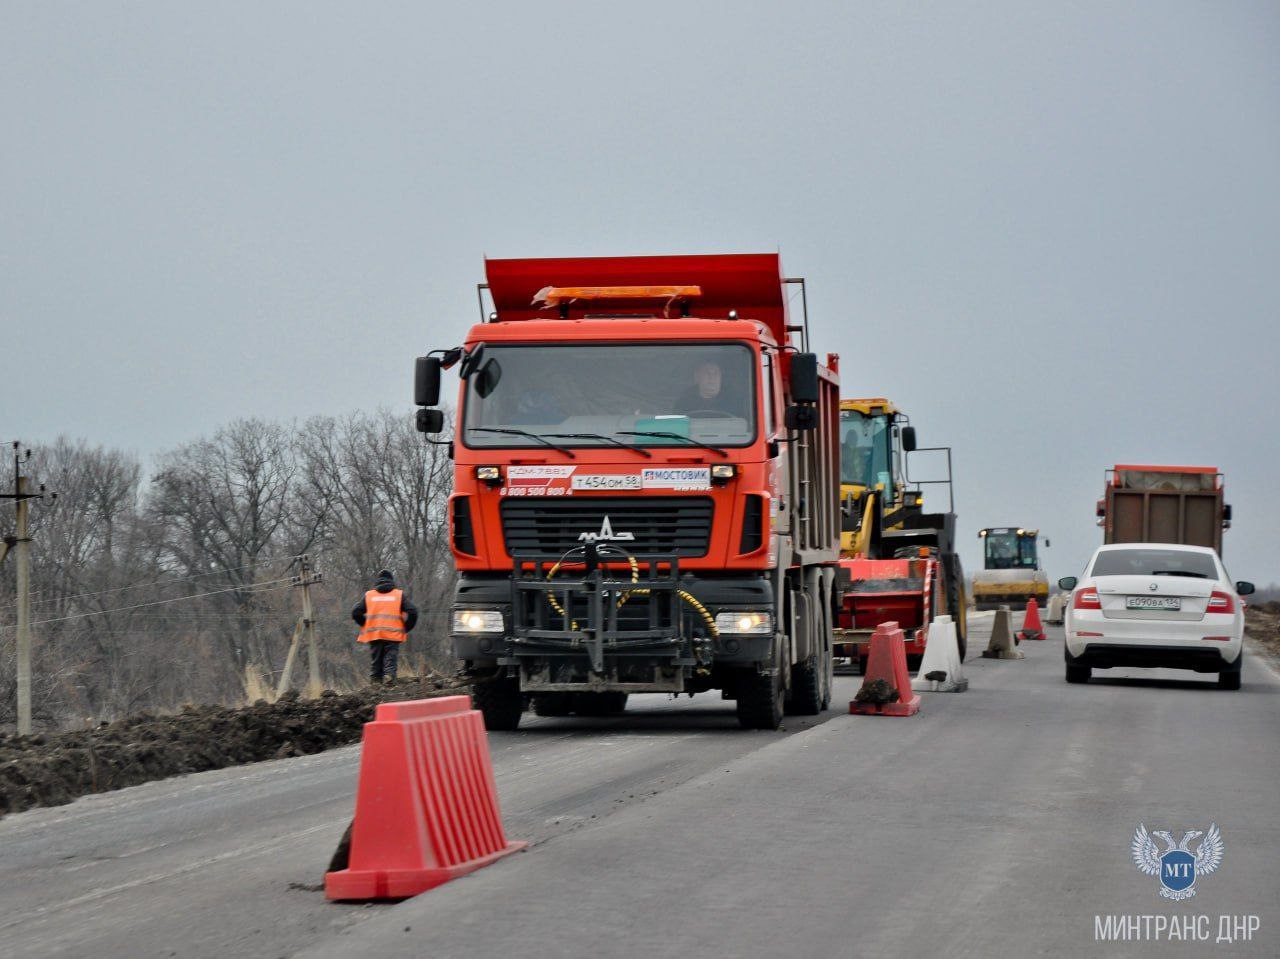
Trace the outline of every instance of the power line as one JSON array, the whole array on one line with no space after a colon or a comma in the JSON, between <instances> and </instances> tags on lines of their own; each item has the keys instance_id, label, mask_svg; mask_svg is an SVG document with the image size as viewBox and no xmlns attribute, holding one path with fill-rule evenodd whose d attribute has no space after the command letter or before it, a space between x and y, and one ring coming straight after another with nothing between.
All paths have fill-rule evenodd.
<instances>
[{"instance_id":1,"label":"power line","mask_svg":"<svg viewBox=\"0 0 1280 959\"><path fill-rule=\"evenodd\" d=\"M92 611L32 622L31 626L44 625L117 612L122 612L163 605L232 592L247 592L253 594L269 592L280 589L288 588L293 585L293 577L287 577L282 579L269 581L249 587L233 587L185 596L122 607ZM0 628L15 628L9 625Z\"/></svg>"},{"instance_id":2,"label":"power line","mask_svg":"<svg viewBox=\"0 0 1280 959\"><path fill-rule=\"evenodd\" d=\"M220 567L205 572L106 589L34 601L30 605L34 606L68 602L84 598L155 586L166 586L186 582L200 578L283 562L287 559L291 564L298 561L298 555L270 558L252 562L241 566L228 568ZM13 608L16 604L0 605L0 609ZM47 593L52 591L47 589L41 592Z\"/></svg>"}]
</instances>

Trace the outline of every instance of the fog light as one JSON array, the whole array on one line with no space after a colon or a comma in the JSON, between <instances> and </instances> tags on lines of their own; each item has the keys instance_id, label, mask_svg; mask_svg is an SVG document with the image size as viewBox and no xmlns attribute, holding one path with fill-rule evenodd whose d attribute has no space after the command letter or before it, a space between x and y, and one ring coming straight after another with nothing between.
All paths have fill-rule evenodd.
<instances>
[{"instance_id":1,"label":"fog light","mask_svg":"<svg viewBox=\"0 0 1280 959\"><path fill-rule=\"evenodd\" d=\"M496 466L477 466L475 469L476 478L481 481L492 483L501 482L501 476L500 467Z\"/></svg>"},{"instance_id":2,"label":"fog light","mask_svg":"<svg viewBox=\"0 0 1280 959\"><path fill-rule=\"evenodd\" d=\"M732 464L713 464L710 469L710 476L712 480L727 481L733 478L736 474L736 465Z\"/></svg>"},{"instance_id":3,"label":"fog light","mask_svg":"<svg viewBox=\"0 0 1280 959\"><path fill-rule=\"evenodd\" d=\"M452 619L452 631L456 633L501 633L504 628L504 621L502 613L496 610L454 609Z\"/></svg>"},{"instance_id":4,"label":"fog light","mask_svg":"<svg viewBox=\"0 0 1280 959\"><path fill-rule=\"evenodd\" d=\"M771 613L763 611L733 611L719 613L715 618L716 627L721 634L754 635L767 635L773 633L773 618Z\"/></svg>"}]
</instances>

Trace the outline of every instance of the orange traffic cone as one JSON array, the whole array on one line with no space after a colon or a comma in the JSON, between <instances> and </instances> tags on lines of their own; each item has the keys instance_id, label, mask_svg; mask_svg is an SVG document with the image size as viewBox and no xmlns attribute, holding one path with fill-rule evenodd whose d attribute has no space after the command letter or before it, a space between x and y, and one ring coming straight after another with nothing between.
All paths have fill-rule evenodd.
<instances>
[{"instance_id":1,"label":"orange traffic cone","mask_svg":"<svg viewBox=\"0 0 1280 959\"><path fill-rule=\"evenodd\" d=\"M1037 601L1033 598L1028 601L1023 625L1018 634L1020 640L1043 640L1047 638L1043 631Z\"/></svg>"},{"instance_id":2,"label":"orange traffic cone","mask_svg":"<svg viewBox=\"0 0 1280 959\"><path fill-rule=\"evenodd\" d=\"M346 867L325 874L325 896L332 900L400 899L413 896L526 847L526 842L507 842L502 826L482 715L471 708L469 696L379 704L374 721L364 726L359 782Z\"/></svg>"},{"instance_id":3,"label":"orange traffic cone","mask_svg":"<svg viewBox=\"0 0 1280 959\"><path fill-rule=\"evenodd\" d=\"M911 680L907 667L903 632L895 621L877 626L871 637L869 654L863 685L850 703L850 712L894 716L910 716L919 712L921 697L912 691Z\"/></svg>"}]
</instances>

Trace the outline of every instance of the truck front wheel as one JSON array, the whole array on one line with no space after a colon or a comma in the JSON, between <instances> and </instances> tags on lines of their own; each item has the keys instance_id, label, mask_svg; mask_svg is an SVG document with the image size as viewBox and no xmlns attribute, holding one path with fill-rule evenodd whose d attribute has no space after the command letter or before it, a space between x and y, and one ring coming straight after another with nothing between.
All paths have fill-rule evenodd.
<instances>
[{"instance_id":1,"label":"truck front wheel","mask_svg":"<svg viewBox=\"0 0 1280 959\"><path fill-rule=\"evenodd\" d=\"M475 708L482 713L486 729L490 731L512 731L518 728L524 705L518 679L505 677L477 679L472 687L472 697Z\"/></svg>"},{"instance_id":2,"label":"truck front wheel","mask_svg":"<svg viewBox=\"0 0 1280 959\"><path fill-rule=\"evenodd\" d=\"M629 693L623 692L603 692L601 693L579 693L573 694L573 709L579 716L599 717L618 714L625 711Z\"/></svg>"},{"instance_id":3,"label":"truck front wheel","mask_svg":"<svg viewBox=\"0 0 1280 959\"><path fill-rule=\"evenodd\" d=\"M782 724L785 690L781 672L776 668L766 675L752 670L744 672L737 684L736 712L740 725L747 729L777 730Z\"/></svg>"}]
</instances>

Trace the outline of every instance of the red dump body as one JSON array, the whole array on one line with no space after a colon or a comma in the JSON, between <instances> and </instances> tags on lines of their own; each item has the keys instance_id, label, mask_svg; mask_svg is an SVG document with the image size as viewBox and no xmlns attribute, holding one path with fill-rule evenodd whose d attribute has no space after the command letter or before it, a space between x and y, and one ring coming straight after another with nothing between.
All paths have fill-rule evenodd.
<instances>
[{"instance_id":1,"label":"red dump body","mask_svg":"<svg viewBox=\"0 0 1280 959\"><path fill-rule=\"evenodd\" d=\"M903 631L908 655L923 654L927 634L927 628L935 613L939 573L937 560L931 557L889 559L841 559L840 567L849 576L837 625L843 632L838 634L837 655L865 656L871 633L882 623L896 622Z\"/></svg>"},{"instance_id":2,"label":"red dump body","mask_svg":"<svg viewBox=\"0 0 1280 959\"><path fill-rule=\"evenodd\" d=\"M1154 542L1212 547L1221 554L1224 529L1230 526L1230 508L1224 501L1223 474L1214 466L1118 465L1108 471L1104 498L1098 501L1097 514L1104 533L1104 544Z\"/></svg>"}]
</instances>

